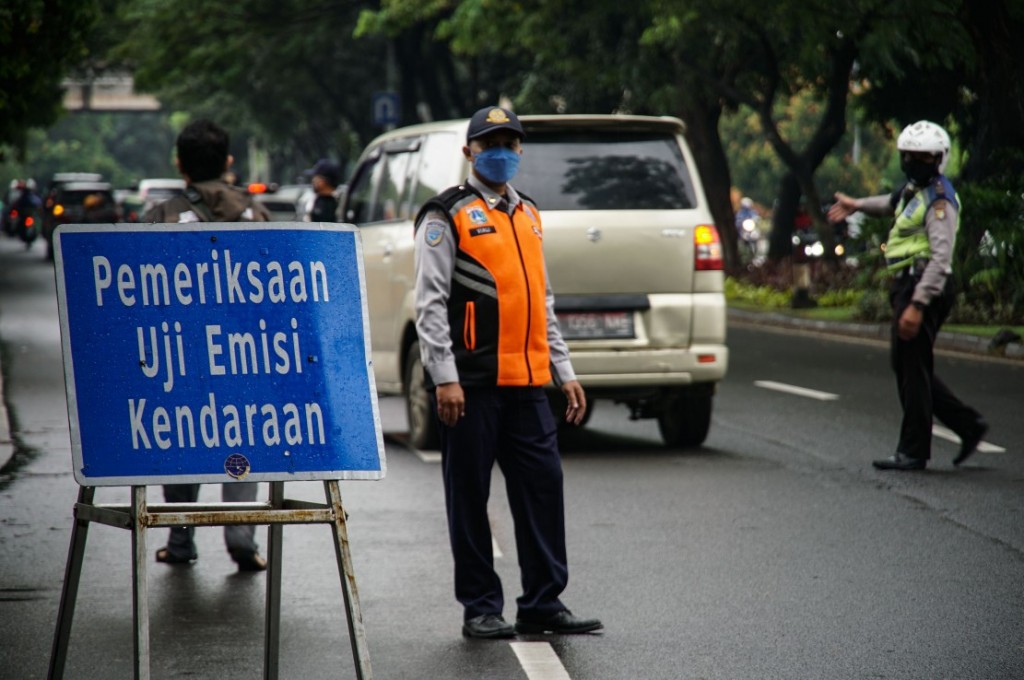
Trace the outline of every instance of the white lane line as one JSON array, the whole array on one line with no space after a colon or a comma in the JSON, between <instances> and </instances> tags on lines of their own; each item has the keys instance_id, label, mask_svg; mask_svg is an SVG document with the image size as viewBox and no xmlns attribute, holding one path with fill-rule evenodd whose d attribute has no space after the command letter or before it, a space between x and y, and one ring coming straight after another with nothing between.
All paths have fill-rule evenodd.
<instances>
[{"instance_id":1,"label":"white lane line","mask_svg":"<svg viewBox=\"0 0 1024 680\"><path fill-rule=\"evenodd\" d=\"M572 680L549 643L545 642L516 642L510 642L510 644L529 680Z\"/></svg>"},{"instance_id":2,"label":"white lane line","mask_svg":"<svg viewBox=\"0 0 1024 680\"><path fill-rule=\"evenodd\" d=\"M424 451L412 448L415 454L423 463L440 463L442 454L440 452Z\"/></svg>"},{"instance_id":3,"label":"white lane line","mask_svg":"<svg viewBox=\"0 0 1024 680\"><path fill-rule=\"evenodd\" d=\"M961 443L959 436L949 429L937 424L933 424L932 432L936 436L957 444ZM977 451L981 453L1005 453L1006 449L997 445L982 441L977 445Z\"/></svg>"},{"instance_id":4,"label":"white lane line","mask_svg":"<svg viewBox=\"0 0 1024 680\"><path fill-rule=\"evenodd\" d=\"M499 546L496 540L492 534L492 553L494 558L496 559L505 557Z\"/></svg>"},{"instance_id":5,"label":"white lane line","mask_svg":"<svg viewBox=\"0 0 1024 680\"><path fill-rule=\"evenodd\" d=\"M838 400L840 395L810 389L773 381L754 381L754 385L762 388L814 399L822 401Z\"/></svg>"}]
</instances>

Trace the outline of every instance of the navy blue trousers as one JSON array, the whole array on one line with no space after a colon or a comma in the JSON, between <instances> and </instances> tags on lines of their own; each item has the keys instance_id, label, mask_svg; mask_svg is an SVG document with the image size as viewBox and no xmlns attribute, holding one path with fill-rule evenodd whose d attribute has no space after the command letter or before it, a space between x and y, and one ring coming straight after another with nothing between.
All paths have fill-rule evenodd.
<instances>
[{"instance_id":1,"label":"navy blue trousers","mask_svg":"<svg viewBox=\"0 0 1024 680\"><path fill-rule=\"evenodd\" d=\"M962 438L972 433L980 416L978 412L961 401L934 372L934 343L942 325L951 310L954 298L952 283L948 280L945 290L925 308L919 334L907 342L898 337L899 318L910 303L919 278L905 274L896 278L889 294L894 314L891 330L891 361L897 380L898 393L903 412L897 451L913 458L930 459L931 449L933 416Z\"/></svg>"},{"instance_id":2,"label":"navy blue trousers","mask_svg":"<svg viewBox=\"0 0 1024 680\"><path fill-rule=\"evenodd\" d=\"M566 609L559 598L568 581L565 539L563 481L560 457L557 445L557 426L542 388L490 387L465 387L465 416L451 429L438 421L441 435L442 463L450 541L455 565L455 597L464 607L465 620L485 614L501 614L504 606L502 584L494 568L491 533L487 510L493 465L497 462L505 479L508 499L513 517L523 594L517 599L518 617L542 618Z\"/></svg>"}]
</instances>

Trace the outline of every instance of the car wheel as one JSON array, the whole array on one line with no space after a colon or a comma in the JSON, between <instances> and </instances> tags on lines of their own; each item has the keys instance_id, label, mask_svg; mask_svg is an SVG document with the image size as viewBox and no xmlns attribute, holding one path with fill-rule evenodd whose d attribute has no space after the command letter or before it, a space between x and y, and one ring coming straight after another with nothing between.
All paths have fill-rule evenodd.
<instances>
[{"instance_id":1,"label":"car wheel","mask_svg":"<svg viewBox=\"0 0 1024 680\"><path fill-rule=\"evenodd\" d=\"M418 341L411 344L406 356L404 380L406 410L409 433L409 444L414 448L422 450L437 450L440 444L437 422L428 392L425 388L424 373Z\"/></svg>"},{"instance_id":2,"label":"car wheel","mask_svg":"<svg viewBox=\"0 0 1024 680\"><path fill-rule=\"evenodd\" d=\"M670 391L657 418L660 432L666 445L670 447L695 447L701 445L706 438L710 427L714 389L714 385L709 383L674 389Z\"/></svg>"}]
</instances>

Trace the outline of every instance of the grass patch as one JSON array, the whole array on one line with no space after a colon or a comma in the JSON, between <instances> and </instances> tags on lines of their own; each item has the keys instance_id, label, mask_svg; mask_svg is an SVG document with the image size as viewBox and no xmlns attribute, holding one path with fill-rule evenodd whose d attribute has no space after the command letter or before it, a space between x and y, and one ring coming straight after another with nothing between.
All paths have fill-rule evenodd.
<instances>
[{"instance_id":1,"label":"grass patch","mask_svg":"<svg viewBox=\"0 0 1024 680\"><path fill-rule=\"evenodd\" d=\"M810 309L793 310L793 314L805 318L819 320L843 322L859 322L855 317L858 308L854 306L844 306L842 307L821 307Z\"/></svg>"},{"instance_id":2,"label":"grass patch","mask_svg":"<svg viewBox=\"0 0 1024 680\"><path fill-rule=\"evenodd\" d=\"M1024 337L1024 326L997 326L979 325L957 324L944 324L941 330L947 332L960 333L990 338L996 335L999 331L1007 328L1021 336Z\"/></svg>"}]
</instances>

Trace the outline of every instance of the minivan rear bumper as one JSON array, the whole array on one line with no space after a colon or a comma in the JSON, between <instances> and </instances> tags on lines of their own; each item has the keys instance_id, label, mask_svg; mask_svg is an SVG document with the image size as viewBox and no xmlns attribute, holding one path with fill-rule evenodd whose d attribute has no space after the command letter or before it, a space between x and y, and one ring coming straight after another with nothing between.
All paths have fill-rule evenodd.
<instances>
[{"instance_id":1,"label":"minivan rear bumper","mask_svg":"<svg viewBox=\"0 0 1024 680\"><path fill-rule=\"evenodd\" d=\"M676 386L702 382L716 382L722 380L726 373L728 361L728 348L723 345L693 345L685 349L619 350L588 350L578 344L570 343L570 355L577 377L583 386L598 388L619 387Z\"/></svg>"}]
</instances>

